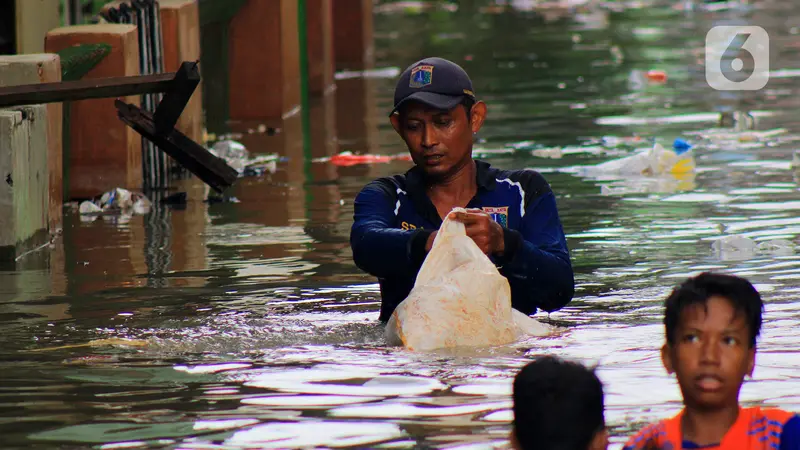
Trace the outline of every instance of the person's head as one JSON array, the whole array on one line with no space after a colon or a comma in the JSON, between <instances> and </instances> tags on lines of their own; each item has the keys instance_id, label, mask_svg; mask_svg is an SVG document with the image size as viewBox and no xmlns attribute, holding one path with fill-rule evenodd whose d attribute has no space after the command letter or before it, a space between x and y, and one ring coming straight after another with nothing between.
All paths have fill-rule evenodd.
<instances>
[{"instance_id":1,"label":"person's head","mask_svg":"<svg viewBox=\"0 0 800 450\"><path fill-rule=\"evenodd\" d=\"M543 356L529 363L518 372L513 382L513 406L514 418L512 436L512 444L519 450L535 449L540 450L605 450L608 445L608 434L605 426L603 386L595 372L579 363L568 361L552 356Z\"/></svg>"},{"instance_id":2,"label":"person's head","mask_svg":"<svg viewBox=\"0 0 800 450\"><path fill-rule=\"evenodd\" d=\"M681 390L686 407L704 411L711 411L738 406L738 395L745 376L752 375L755 363L756 341L761 329L763 304L759 293L751 283L740 277L715 273L703 273L687 280L673 290L666 300L664 321L666 334L666 342L662 349L662 360L669 374L675 373Z\"/></svg>"},{"instance_id":3,"label":"person's head","mask_svg":"<svg viewBox=\"0 0 800 450\"><path fill-rule=\"evenodd\" d=\"M411 65L402 73L395 88L394 105L390 118L393 127L405 142L416 165L423 169L428 176L435 178L445 177L470 162L473 142L473 134L479 131L486 115L486 104L476 99L470 77L459 65L442 58L426 58Z\"/></svg>"}]
</instances>

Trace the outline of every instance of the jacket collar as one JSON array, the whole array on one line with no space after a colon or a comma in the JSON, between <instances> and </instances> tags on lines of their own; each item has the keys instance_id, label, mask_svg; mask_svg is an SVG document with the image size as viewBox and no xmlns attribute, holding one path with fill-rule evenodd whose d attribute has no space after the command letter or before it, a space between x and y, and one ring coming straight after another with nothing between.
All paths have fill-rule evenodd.
<instances>
[{"instance_id":1,"label":"jacket collar","mask_svg":"<svg viewBox=\"0 0 800 450\"><path fill-rule=\"evenodd\" d=\"M424 178L424 172L419 166L415 166L406 172L405 177L407 194L408 194L415 207L424 218L438 227L442 222L436 209L427 194L427 184ZM476 168L476 180L478 187L478 192L485 191L491 191L495 189L496 185L495 173L496 169L491 168L490 164L479 160L475 160Z\"/></svg>"},{"instance_id":2,"label":"jacket collar","mask_svg":"<svg viewBox=\"0 0 800 450\"><path fill-rule=\"evenodd\" d=\"M495 175L496 169L493 169L489 163L479 160L474 160L476 167L476 181L479 188L483 188L487 190L494 190L496 183ZM417 165L407 171L405 175L407 188L410 190L416 190L420 191L424 194L427 184L424 178L424 171Z\"/></svg>"}]
</instances>

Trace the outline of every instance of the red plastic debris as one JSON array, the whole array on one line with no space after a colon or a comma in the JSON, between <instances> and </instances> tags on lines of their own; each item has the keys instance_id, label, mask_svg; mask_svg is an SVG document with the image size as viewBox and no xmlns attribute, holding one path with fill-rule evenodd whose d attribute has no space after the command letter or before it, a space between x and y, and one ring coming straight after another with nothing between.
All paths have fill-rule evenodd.
<instances>
[{"instance_id":1,"label":"red plastic debris","mask_svg":"<svg viewBox=\"0 0 800 450\"><path fill-rule=\"evenodd\" d=\"M392 156L388 155L376 155L366 154L360 155L349 153L342 153L330 157L330 162L335 165L340 166L351 166L361 164L383 163L387 163L394 160L411 161L410 155L405 154Z\"/></svg>"},{"instance_id":2,"label":"red plastic debris","mask_svg":"<svg viewBox=\"0 0 800 450\"><path fill-rule=\"evenodd\" d=\"M664 71L658 70L649 70L646 75L647 79L653 82L662 83L667 82L667 75Z\"/></svg>"}]
</instances>

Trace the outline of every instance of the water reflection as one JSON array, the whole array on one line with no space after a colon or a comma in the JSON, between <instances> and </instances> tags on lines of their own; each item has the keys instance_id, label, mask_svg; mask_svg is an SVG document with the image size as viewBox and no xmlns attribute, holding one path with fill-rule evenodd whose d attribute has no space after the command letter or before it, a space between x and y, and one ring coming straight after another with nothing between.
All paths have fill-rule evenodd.
<instances>
[{"instance_id":1,"label":"water reflection","mask_svg":"<svg viewBox=\"0 0 800 450\"><path fill-rule=\"evenodd\" d=\"M677 384L663 372L657 351L663 339L661 299L684 277L706 270L723 270L751 278L768 302L755 379L745 384L741 399L798 410L800 381L791 356L796 348L800 259L795 247L800 228L797 173L791 163L800 135L793 111L798 107L798 47L792 44L798 25L787 19L798 7L789 3L721 13L673 8L671 3L635 10L621 3L542 12L486 7L485 2L474 1L418 13L382 13L375 15L377 71L339 75L336 90L312 105L311 147L304 150L299 114L278 121L226 124L253 154L279 154L274 170L241 179L226 201L206 201L211 192L196 179L182 180L174 189L188 194L186 204L157 206L149 215L83 222L73 212L66 213L63 236L48 250L31 255L0 274L0 357L8 363L0 378L0 429L8 446L105 444L104 448L139 447L222 448L314 446L401 448L493 448L507 445L511 376L533 355L551 353L597 363L607 391L608 419L616 449L631 428L674 413L681 407ZM416 354L385 346L378 321L379 285L353 265L348 242L353 197L368 180L408 169L404 161L343 167L312 161L344 150L395 155L405 149L387 121L394 75L409 62L435 53L462 63L475 78L476 91L489 102L489 122L477 138L480 156L498 167L532 167L541 170L555 190L576 273L576 299L561 311L540 318L565 328L562 336L473 352ZM704 85L700 56L706 27L734 17L751 17L768 28L780 51L774 52L773 79L762 94L721 95ZM577 177L578 168L625 156L654 142L671 142L678 136L692 143L698 170L685 178ZM667 74L663 83L646 76L654 68Z\"/></svg>"}]
</instances>

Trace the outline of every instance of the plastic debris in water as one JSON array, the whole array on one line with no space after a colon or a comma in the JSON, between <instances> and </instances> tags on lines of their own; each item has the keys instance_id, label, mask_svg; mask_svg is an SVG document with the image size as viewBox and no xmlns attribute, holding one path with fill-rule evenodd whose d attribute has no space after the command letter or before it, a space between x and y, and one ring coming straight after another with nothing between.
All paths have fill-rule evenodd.
<instances>
[{"instance_id":1,"label":"plastic debris in water","mask_svg":"<svg viewBox=\"0 0 800 450\"><path fill-rule=\"evenodd\" d=\"M152 206L151 201L141 193L128 191L127 189L119 188L103 193L100 197L90 201L85 201L80 204L79 211L83 219L84 215L90 222L100 215L107 215L113 213L121 213L121 215L143 215L149 213Z\"/></svg>"},{"instance_id":2,"label":"plastic debris in water","mask_svg":"<svg viewBox=\"0 0 800 450\"><path fill-rule=\"evenodd\" d=\"M634 145L642 143L645 139L639 136L625 137L609 136L605 136L601 138L602 146L609 148L614 148L627 145Z\"/></svg>"},{"instance_id":3,"label":"plastic debris in water","mask_svg":"<svg viewBox=\"0 0 800 450\"><path fill-rule=\"evenodd\" d=\"M725 236L713 241L712 248L716 251L753 251L757 248L757 244L751 238L737 235L728 235L730 236Z\"/></svg>"},{"instance_id":4,"label":"plastic debris in water","mask_svg":"<svg viewBox=\"0 0 800 450\"><path fill-rule=\"evenodd\" d=\"M673 148L678 155L679 155L688 151L693 147L691 144L684 140L680 138L676 138L674 142L673 143Z\"/></svg>"},{"instance_id":5,"label":"plastic debris in water","mask_svg":"<svg viewBox=\"0 0 800 450\"><path fill-rule=\"evenodd\" d=\"M646 73L646 78L650 81L656 83L665 83L667 80L667 76L666 72L659 70L651 70Z\"/></svg>"},{"instance_id":6,"label":"plastic debris in water","mask_svg":"<svg viewBox=\"0 0 800 450\"><path fill-rule=\"evenodd\" d=\"M215 143L209 151L216 156L223 159L230 166L236 170L241 174L243 172L246 162L249 157L249 153L243 144L233 140L224 140Z\"/></svg>"},{"instance_id":7,"label":"plastic debris in water","mask_svg":"<svg viewBox=\"0 0 800 450\"><path fill-rule=\"evenodd\" d=\"M538 149L531 151L531 155L538 157L555 159L559 159L563 157L563 149L559 147L553 147L551 148L544 148Z\"/></svg>"},{"instance_id":8,"label":"plastic debris in water","mask_svg":"<svg viewBox=\"0 0 800 450\"><path fill-rule=\"evenodd\" d=\"M474 147L472 153L473 158L482 158L480 159L502 156L506 156L513 155L517 151L514 147L494 148L484 148Z\"/></svg>"},{"instance_id":9,"label":"plastic debris in water","mask_svg":"<svg viewBox=\"0 0 800 450\"><path fill-rule=\"evenodd\" d=\"M752 239L748 237L739 235L730 235L721 237L712 243L712 248L717 255L723 259L732 260L738 260L750 258L754 256L758 253L766 253L783 256L792 255L795 251L795 243L784 239L775 239L757 243Z\"/></svg>"},{"instance_id":10,"label":"plastic debris in water","mask_svg":"<svg viewBox=\"0 0 800 450\"><path fill-rule=\"evenodd\" d=\"M360 164L383 163L387 163L396 160L411 161L411 157L407 154L393 155L388 155L354 154L349 151L345 151L327 158L320 158L315 160L315 162L326 162L328 161L337 166L351 166Z\"/></svg>"},{"instance_id":11,"label":"plastic debris in water","mask_svg":"<svg viewBox=\"0 0 800 450\"><path fill-rule=\"evenodd\" d=\"M679 153L671 149L667 150L657 142L653 147L647 150L638 152L632 155L585 168L589 174L615 174L624 175L657 176L669 174L675 175L694 172L696 168L694 159L687 150Z\"/></svg>"},{"instance_id":12,"label":"plastic debris in water","mask_svg":"<svg viewBox=\"0 0 800 450\"><path fill-rule=\"evenodd\" d=\"M791 165L790 167L794 170L800 169L800 150L794 150Z\"/></svg>"},{"instance_id":13,"label":"plastic debris in water","mask_svg":"<svg viewBox=\"0 0 800 450\"><path fill-rule=\"evenodd\" d=\"M92 214L98 214L103 211L101 207L90 201L85 201L80 204L79 209L79 213L83 215Z\"/></svg>"},{"instance_id":14,"label":"plastic debris in water","mask_svg":"<svg viewBox=\"0 0 800 450\"><path fill-rule=\"evenodd\" d=\"M600 194L604 196L618 196L634 194L674 193L686 191L690 191L696 188L695 174L691 173L677 175L646 178L638 177L631 179L619 180L609 184L601 184Z\"/></svg>"},{"instance_id":15,"label":"plastic debris in water","mask_svg":"<svg viewBox=\"0 0 800 450\"><path fill-rule=\"evenodd\" d=\"M242 143L232 140L224 140L216 143L209 151L213 154L225 160L228 165L236 170L240 176L260 176L269 173L275 173L277 169L277 164L281 159L279 155L275 154L262 155L251 157L249 152Z\"/></svg>"}]
</instances>

